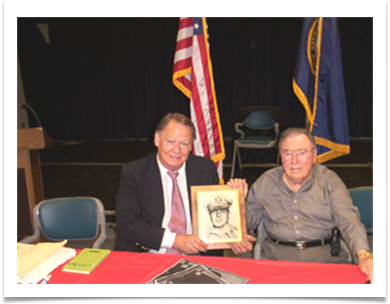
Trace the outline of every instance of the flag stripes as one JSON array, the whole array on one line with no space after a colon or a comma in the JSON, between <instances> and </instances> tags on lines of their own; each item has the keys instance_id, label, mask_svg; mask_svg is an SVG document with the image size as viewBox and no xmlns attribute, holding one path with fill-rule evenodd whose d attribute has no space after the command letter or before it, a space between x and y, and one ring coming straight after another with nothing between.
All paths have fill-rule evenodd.
<instances>
[{"instance_id":1,"label":"flag stripes","mask_svg":"<svg viewBox=\"0 0 390 304\"><path fill-rule=\"evenodd\" d=\"M173 84L180 90L190 99L190 105L191 119L195 126L197 135L194 145L193 154L203 156L212 159L216 164L221 183L223 182L223 168L222 161L225 157L224 145L217 104L213 78L212 68L209 50L206 19L203 17L189 17L180 19L179 26L173 70Z\"/></svg>"}]
</instances>

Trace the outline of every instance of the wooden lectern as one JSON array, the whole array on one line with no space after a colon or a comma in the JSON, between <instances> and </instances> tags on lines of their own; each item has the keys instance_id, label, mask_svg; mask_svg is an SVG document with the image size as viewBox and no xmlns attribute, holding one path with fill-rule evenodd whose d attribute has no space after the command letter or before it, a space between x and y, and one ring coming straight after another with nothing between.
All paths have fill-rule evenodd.
<instances>
[{"instance_id":1,"label":"wooden lectern","mask_svg":"<svg viewBox=\"0 0 390 304\"><path fill-rule=\"evenodd\" d=\"M31 128L27 129L18 129L17 140L17 157L18 179L18 241L28 235L32 235L32 212L35 205L44 199L39 152L39 149L49 148L54 146L54 140L50 138L42 128Z\"/></svg>"}]
</instances>

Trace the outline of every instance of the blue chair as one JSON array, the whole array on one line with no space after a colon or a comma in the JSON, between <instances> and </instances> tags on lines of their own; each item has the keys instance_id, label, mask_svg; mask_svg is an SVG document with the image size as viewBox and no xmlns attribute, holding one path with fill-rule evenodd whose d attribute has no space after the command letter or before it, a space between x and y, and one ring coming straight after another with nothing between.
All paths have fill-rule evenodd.
<instances>
[{"instance_id":1,"label":"blue chair","mask_svg":"<svg viewBox=\"0 0 390 304\"><path fill-rule=\"evenodd\" d=\"M106 239L106 226L104 206L99 199L91 197L66 197L44 200L34 207L33 212L33 235L25 238L20 241L22 243L32 243L39 239L41 231L45 238L51 241L61 241L65 239L70 240L94 240L92 248L99 248Z\"/></svg>"},{"instance_id":2,"label":"blue chair","mask_svg":"<svg viewBox=\"0 0 390 304\"><path fill-rule=\"evenodd\" d=\"M373 186L369 186L363 187L352 188L348 190L352 199L353 203L359 210L361 217L361 221L367 229L368 238L372 251L373 249L372 237L373 235Z\"/></svg>"},{"instance_id":3,"label":"blue chair","mask_svg":"<svg viewBox=\"0 0 390 304\"><path fill-rule=\"evenodd\" d=\"M367 236L368 242L372 251L374 251L373 237L374 229L373 200L373 187L358 187L356 188L348 189L352 199L354 205L359 208L360 220L367 229Z\"/></svg>"},{"instance_id":4,"label":"blue chair","mask_svg":"<svg viewBox=\"0 0 390 304\"><path fill-rule=\"evenodd\" d=\"M231 174L231 178L234 177L236 154L238 158L240 169L242 168L242 164L239 149L240 148L265 149L277 147L279 136L279 124L272 117L269 111L265 109L260 109L252 111L243 122L237 122L235 125L235 131L240 134L240 138L234 141L234 145L233 158ZM250 132L244 132L243 127L250 131L270 131L265 135L259 133L254 135ZM277 153L277 166L279 163L279 153Z\"/></svg>"},{"instance_id":5,"label":"blue chair","mask_svg":"<svg viewBox=\"0 0 390 304\"><path fill-rule=\"evenodd\" d=\"M359 187L355 188L349 189L350 194L354 205L359 208L359 212L361 216L361 221L366 228L368 233L373 233L373 187Z\"/></svg>"}]
</instances>

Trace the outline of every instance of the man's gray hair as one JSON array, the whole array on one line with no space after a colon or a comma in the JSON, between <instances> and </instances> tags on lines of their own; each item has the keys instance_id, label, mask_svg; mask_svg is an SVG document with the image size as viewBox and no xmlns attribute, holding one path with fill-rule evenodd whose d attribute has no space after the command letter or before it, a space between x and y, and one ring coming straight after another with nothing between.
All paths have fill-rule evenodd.
<instances>
[{"instance_id":1,"label":"man's gray hair","mask_svg":"<svg viewBox=\"0 0 390 304\"><path fill-rule=\"evenodd\" d=\"M192 140L194 141L196 138L196 132L195 127L190 118L180 113L168 113L160 120L156 128L156 132L161 132L171 120L173 120L177 122L186 126L189 126L191 130Z\"/></svg>"},{"instance_id":2,"label":"man's gray hair","mask_svg":"<svg viewBox=\"0 0 390 304\"><path fill-rule=\"evenodd\" d=\"M292 127L293 128L289 128L282 132L282 133L279 139L279 152L281 148L283 142L287 137L294 136L302 134L306 135L310 141L312 145L312 148L316 148L316 145L315 140L311 132L304 128L300 128Z\"/></svg>"}]
</instances>

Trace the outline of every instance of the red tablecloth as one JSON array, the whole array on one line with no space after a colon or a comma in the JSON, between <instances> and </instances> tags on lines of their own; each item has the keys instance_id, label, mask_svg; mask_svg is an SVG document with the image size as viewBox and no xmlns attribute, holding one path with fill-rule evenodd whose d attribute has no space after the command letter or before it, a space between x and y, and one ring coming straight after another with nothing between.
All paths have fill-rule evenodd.
<instances>
[{"instance_id":1,"label":"red tablecloth","mask_svg":"<svg viewBox=\"0 0 390 304\"><path fill-rule=\"evenodd\" d=\"M142 284L146 283L170 267L183 258L199 263L233 273L249 279L248 284L362 284L366 282L366 276L360 272L357 265L348 265L276 261L223 257L189 256L126 252L112 251L106 259L89 275L64 272L62 270L63 265L53 271L49 284Z\"/></svg>"}]
</instances>

